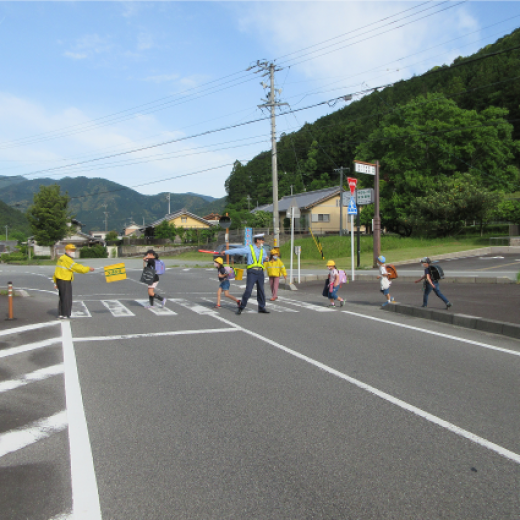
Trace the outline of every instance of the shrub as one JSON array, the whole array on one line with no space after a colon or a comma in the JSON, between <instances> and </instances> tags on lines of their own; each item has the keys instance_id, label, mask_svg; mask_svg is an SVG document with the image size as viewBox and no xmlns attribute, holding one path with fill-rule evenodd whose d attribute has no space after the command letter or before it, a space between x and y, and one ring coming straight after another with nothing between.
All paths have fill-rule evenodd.
<instances>
[{"instance_id":1,"label":"shrub","mask_svg":"<svg viewBox=\"0 0 520 520\"><path fill-rule=\"evenodd\" d=\"M108 253L106 247L100 245L96 245L91 247L84 247L80 249L80 258L108 258Z\"/></svg>"}]
</instances>

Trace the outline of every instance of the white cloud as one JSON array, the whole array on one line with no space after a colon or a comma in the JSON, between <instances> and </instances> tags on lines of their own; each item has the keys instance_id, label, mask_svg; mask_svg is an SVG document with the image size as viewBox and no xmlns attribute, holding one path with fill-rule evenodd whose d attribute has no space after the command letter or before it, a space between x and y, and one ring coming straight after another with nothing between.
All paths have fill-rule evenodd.
<instances>
[{"instance_id":1,"label":"white cloud","mask_svg":"<svg viewBox=\"0 0 520 520\"><path fill-rule=\"evenodd\" d=\"M167 129L152 115L138 115L133 119L105 127L98 127L92 131L77 133L81 126L96 118L97 114L87 114L77 107L70 107L54 112L47 110L36 102L0 92L0 175L27 175L33 172L70 164L177 139L186 136L182 131ZM189 140L118 156L107 160L88 163L73 171L59 170L29 175L28 179L47 175L55 179L67 176L103 177L129 187L214 167L219 165L233 163L235 151L212 151L206 147L203 141ZM224 181L232 167L188 177L156 183L136 190L151 194L169 190L173 193L194 192L220 197L224 195ZM58 130L62 137L51 140L42 140L40 135ZM21 146L17 138L35 136L34 142ZM118 166L114 164L125 161L141 163ZM177 158L164 155L173 153L182 156ZM219 142L218 136L212 142ZM99 168L109 164L109 168Z\"/></svg>"},{"instance_id":2,"label":"white cloud","mask_svg":"<svg viewBox=\"0 0 520 520\"><path fill-rule=\"evenodd\" d=\"M114 45L111 41L110 37L102 36L98 34L89 34L78 38L68 51L64 53L65 56L73 59L81 59L90 58L96 55L107 53L114 49Z\"/></svg>"},{"instance_id":3,"label":"white cloud","mask_svg":"<svg viewBox=\"0 0 520 520\"><path fill-rule=\"evenodd\" d=\"M66 51L63 55L70 58L77 60L79 60L87 58L87 54L86 53L82 53Z\"/></svg>"},{"instance_id":4,"label":"white cloud","mask_svg":"<svg viewBox=\"0 0 520 520\"><path fill-rule=\"evenodd\" d=\"M374 25L376 21L413 7L412 2L399 2L314 2L262 3L239 7L239 27L241 31L252 34L262 41L273 57L280 57L280 65L296 64L293 72L299 72L312 81L323 84L327 78L340 75L346 78L350 77L360 83L377 78L375 85L408 77L412 74L423 72L434 65L448 62L459 55L458 47L472 40L463 39L390 66L391 62L477 29L479 25L466 7L455 7L442 13L399 27L415 18L407 18L388 26L390 20ZM309 61L311 49L296 53L294 52L342 35L346 35L324 43L318 57ZM432 9L416 16L421 17L437 10ZM410 15L412 10L395 17L395 19ZM373 68L378 69L371 73L363 73ZM427 58L441 53L443 57Z\"/></svg>"}]
</instances>

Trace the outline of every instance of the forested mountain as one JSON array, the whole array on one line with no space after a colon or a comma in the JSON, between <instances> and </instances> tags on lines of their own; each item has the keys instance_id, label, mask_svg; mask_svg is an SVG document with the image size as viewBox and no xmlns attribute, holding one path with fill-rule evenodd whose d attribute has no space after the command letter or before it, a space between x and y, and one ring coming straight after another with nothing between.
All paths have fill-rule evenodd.
<instances>
[{"instance_id":1,"label":"forested mountain","mask_svg":"<svg viewBox=\"0 0 520 520\"><path fill-rule=\"evenodd\" d=\"M8 237L16 237L16 232L20 232L27 236L30 234L30 227L28 221L23 212L11 207L0 200L0 235L5 235L5 226L8 225Z\"/></svg>"},{"instance_id":2,"label":"forested mountain","mask_svg":"<svg viewBox=\"0 0 520 520\"><path fill-rule=\"evenodd\" d=\"M0 177L0 199L11 206L16 205L20 210L25 211L33 201L33 197L41 185L60 184L62 194L66 192L71 197L70 208L72 215L85 225L84 231L105 229L105 218L104 211L108 212L108 229L120 231L124 225L133 221L138 224L149 223L162 217L168 212L168 204L165 192L157 195L143 195L134 190L101 178L69 177L57 180L48 178L30 180L24 179L15 183L4 184L4 180L9 181L13 178ZM177 194L171 193L170 206L172 212L185 208L194 213L203 216L214 211L222 211L226 199L215 199L211 197L194 194Z\"/></svg>"},{"instance_id":3,"label":"forested mountain","mask_svg":"<svg viewBox=\"0 0 520 520\"><path fill-rule=\"evenodd\" d=\"M381 163L383 203L383 218L390 227L397 225L394 219L411 217L397 211L406 204L395 200L412 187L415 197L426 196L426 188L431 189L432 182L423 183L422 176L432 177L437 174L437 186L449 177L469 173L487 187L495 176L493 167L508 174L492 189L510 192L519 190L518 166L520 159L520 47L520 29L513 32L469 57L459 57L449 66L436 67L424 74L371 93L345 107L310 124L293 133L281 135L278 145L279 197L290 194L290 185L294 186L295 192L312 190L339 184L339 176L333 171L340 166L351 167L354 159L369 161L379 159ZM236 162L226 184L230 209L242 210L247 207L247 194L262 204L272 202L271 173L271 154L267 151L258 155L246 164ZM360 175L360 186L371 186L372 178ZM484 150L472 145L474 141L490 147L485 157ZM494 143L502 145L499 155L494 156ZM376 140L389 146L367 146ZM473 130L488 127L475 138ZM419 142L412 137L420 134L424 137ZM450 147L454 137L459 148ZM425 154L429 161L419 160ZM405 179L397 177L397 173L403 174ZM395 148L400 148L399 159Z\"/></svg>"}]
</instances>

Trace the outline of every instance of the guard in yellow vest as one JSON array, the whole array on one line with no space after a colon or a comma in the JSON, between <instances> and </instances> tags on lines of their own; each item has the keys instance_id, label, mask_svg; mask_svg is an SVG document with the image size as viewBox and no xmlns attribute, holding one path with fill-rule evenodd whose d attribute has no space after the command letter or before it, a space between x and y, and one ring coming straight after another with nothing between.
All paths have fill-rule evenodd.
<instances>
[{"instance_id":1,"label":"guard in yellow vest","mask_svg":"<svg viewBox=\"0 0 520 520\"><path fill-rule=\"evenodd\" d=\"M277 294L279 285L280 277L282 274L286 282L286 275L287 275L285 267L283 263L278 256L278 250L272 249L270 253L269 261L265 263L269 279L272 295L271 301L275 301L277 298Z\"/></svg>"},{"instance_id":2,"label":"guard in yellow vest","mask_svg":"<svg viewBox=\"0 0 520 520\"><path fill-rule=\"evenodd\" d=\"M61 256L58 260L53 278L55 287L59 292L59 319L67 319L71 317L72 307L72 281L74 278L74 273L86 273L94 271L94 268L84 266L76 262L69 254L77 249L72 243L65 246L65 254Z\"/></svg>"}]
</instances>

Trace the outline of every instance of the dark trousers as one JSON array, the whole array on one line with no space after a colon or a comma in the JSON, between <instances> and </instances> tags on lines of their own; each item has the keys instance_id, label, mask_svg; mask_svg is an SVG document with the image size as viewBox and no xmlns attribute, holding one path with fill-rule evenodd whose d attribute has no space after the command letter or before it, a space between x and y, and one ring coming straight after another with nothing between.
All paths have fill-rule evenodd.
<instances>
[{"instance_id":1,"label":"dark trousers","mask_svg":"<svg viewBox=\"0 0 520 520\"><path fill-rule=\"evenodd\" d=\"M423 306L427 307L428 297L432 290L445 304L449 304L447 299L441 292L439 288L439 283L437 282L432 282L434 283L434 287L430 286L432 285L428 283L425 284L425 288L423 296Z\"/></svg>"},{"instance_id":2,"label":"dark trousers","mask_svg":"<svg viewBox=\"0 0 520 520\"><path fill-rule=\"evenodd\" d=\"M72 310L72 285L71 281L57 279L57 285L59 293L59 299L58 314L61 316L65 316L70 318Z\"/></svg>"},{"instance_id":3,"label":"dark trousers","mask_svg":"<svg viewBox=\"0 0 520 520\"><path fill-rule=\"evenodd\" d=\"M241 302L240 308L243 309L247 306L247 302L251 295L255 284L257 285L257 298L259 309L265 308L264 278L264 269L247 269L247 274L246 289L242 297Z\"/></svg>"}]
</instances>

